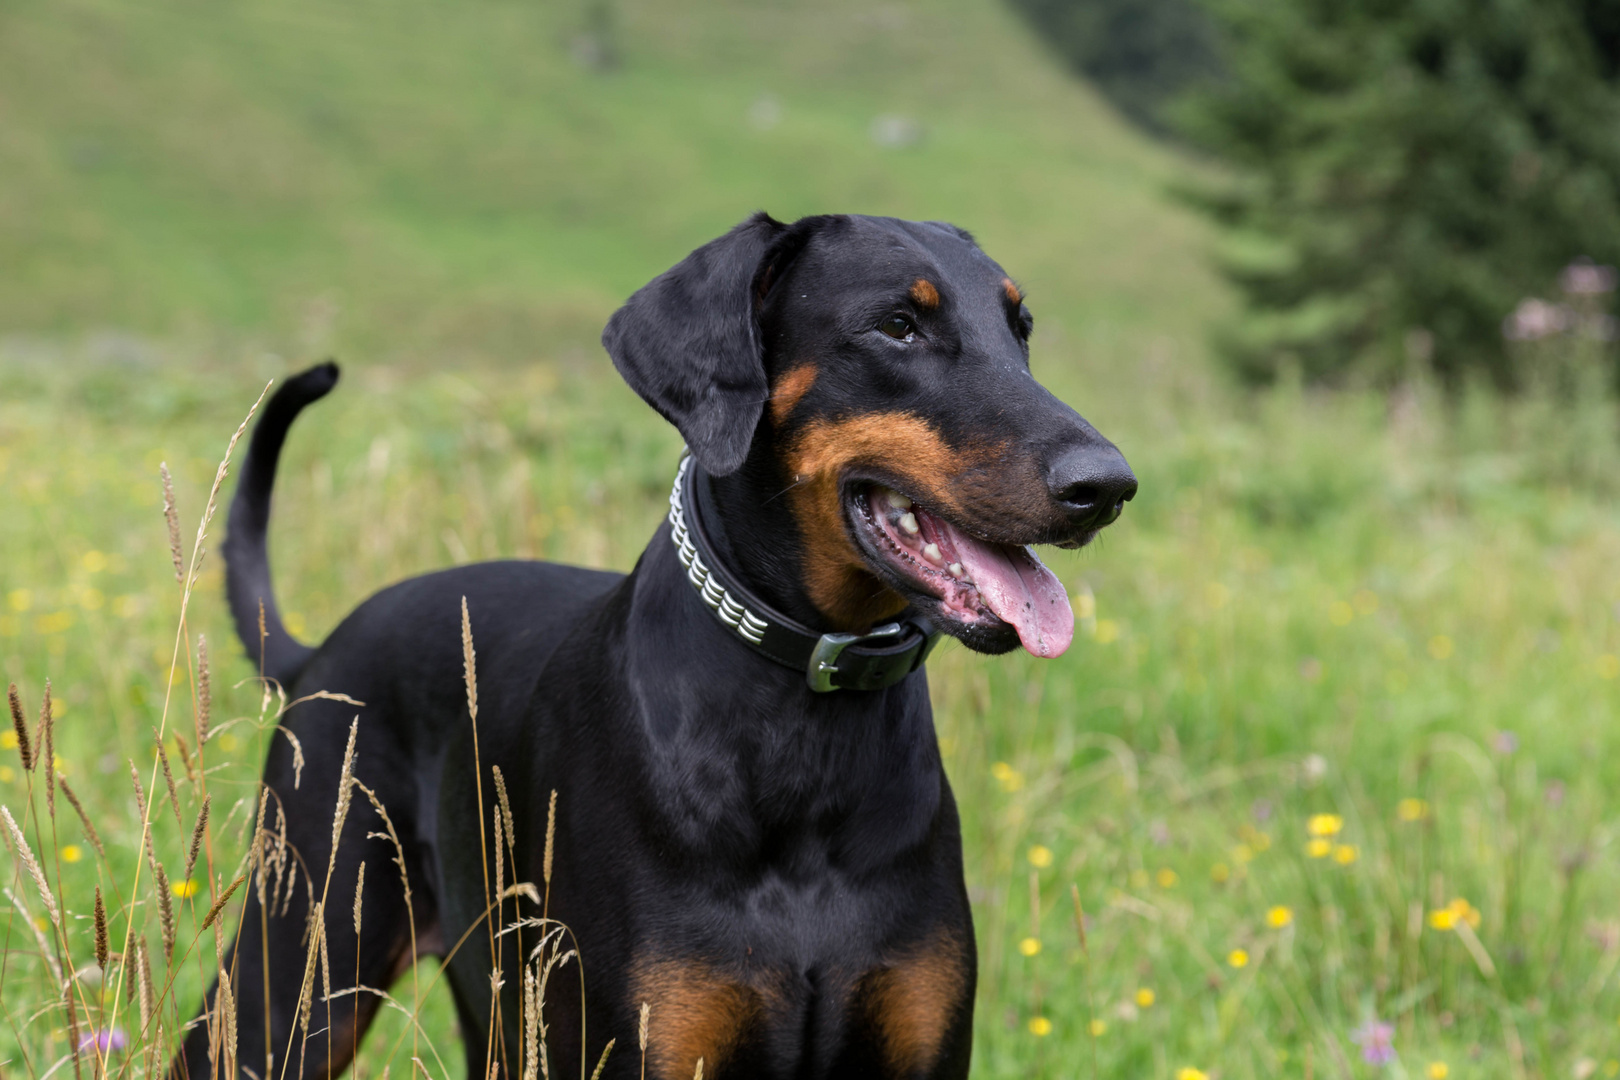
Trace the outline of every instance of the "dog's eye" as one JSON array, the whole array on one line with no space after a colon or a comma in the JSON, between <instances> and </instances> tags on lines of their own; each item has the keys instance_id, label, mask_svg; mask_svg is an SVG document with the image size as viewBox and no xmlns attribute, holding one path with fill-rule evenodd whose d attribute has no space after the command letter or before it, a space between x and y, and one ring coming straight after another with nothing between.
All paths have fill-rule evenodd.
<instances>
[{"instance_id":1,"label":"dog's eye","mask_svg":"<svg viewBox=\"0 0 1620 1080\"><path fill-rule=\"evenodd\" d=\"M915 335L916 329L910 319L900 314L894 314L885 318L879 325L878 329L892 338L902 341L910 341Z\"/></svg>"}]
</instances>

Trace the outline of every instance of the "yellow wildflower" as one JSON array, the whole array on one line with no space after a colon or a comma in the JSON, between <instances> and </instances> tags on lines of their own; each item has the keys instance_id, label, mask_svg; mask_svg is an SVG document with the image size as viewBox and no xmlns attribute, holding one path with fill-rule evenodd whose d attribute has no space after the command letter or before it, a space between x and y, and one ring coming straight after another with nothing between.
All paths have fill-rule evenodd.
<instances>
[{"instance_id":1,"label":"yellow wildflower","mask_svg":"<svg viewBox=\"0 0 1620 1080\"><path fill-rule=\"evenodd\" d=\"M105 554L98 550L89 550L82 556L81 561L85 570L90 573L98 573L105 569L109 563Z\"/></svg>"},{"instance_id":2,"label":"yellow wildflower","mask_svg":"<svg viewBox=\"0 0 1620 1080\"><path fill-rule=\"evenodd\" d=\"M1454 929L1457 919L1456 914L1450 908L1431 910L1428 916L1428 921L1431 928L1440 931L1448 931Z\"/></svg>"},{"instance_id":3,"label":"yellow wildflower","mask_svg":"<svg viewBox=\"0 0 1620 1080\"><path fill-rule=\"evenodd\" d=\"M1047 846L1037 844L1028 849L1027 856L1029 863L1036 868L1046 868L1051 866L1053 862L1053 853Z\"/></svg>"},{"instance_id":4,"label":"yellow wildflower","mask_svg":"<svg viewBox=\"0 0 1620 1080\"><path fill-rule=\"evenodd\" d=\"M1182 1067L1175 1073L1175 1080L1208 1080L1207 1074L1197 1068L1191 1067Z\"/></svg>"},{"instance_id":5,"label":"yellow wildflower","mask_svg":"<svg viewBox=\"0 0 1620 1080\"><path fill-rule=\"evenodd\" d=\"M1431 638L1427 647L1429 655L1436 660L1444 660L1452 656L1454 649L1454 642L1448 635L1438 634Z\"/></svg>"},{"instance_id":6,"label":"yellow wildflower","mask_svg":"<svg viewBox=\"0 0 1620 1080\"><path fill-rule=\"evenodd\" d=\"M1107 1024L1105 1020L1098 1018L1094 1018L1088 1024L1088 1031L1091 1036L1095 1037L1099 1037L1105 1033L1107 1029Z\"/></svg>"},{"instance_id":7,"label":"yellow wildflower","mask_svg":"<svg viewBox=\"0 0 1620 1080\"><path fill-rule=\"evenodd\" d=\"M1331 837L1336 835L1343 829L1343 819L1341 815L1329 813L1319 813L1311 816L1307 822L1307 830L1309 835L1313 837Z\"/></svg>"},{"instance_id":8,"label":"yellow wildflower","mask_svg":"<svg viewBox=\"0 0 1620 1080\"><path fill-rule=\"evenodd\" d=\"M188 880L174 882L171 886L171 891L177 898L187 899L196 895L199 890L199 884L195 880L187 879Z\"/></svg>"},{"instance_id":9,"label":"yellow wildflower","mask_svg":"<svg viewBox=\"0 0 1620 1080\"><path fill-rule=\"evenodd\" d=\"M1040 940L1034 937L1026 937L1020 941L1018 948L1022 955L1029 957L1033 957L1041 951L1042 946Z\"/></svg>"},{"instance_id":10,"label":"yellow wildflower","mask_svg":"<svg viewBox=\"0 0 1620 1080\"><path fill-rule=\"evenodd\" d=\"M1333 850L1333 844L1327 839L1318 837L1309 841L1305 848L1306 854L1312 858L1324 858Z\"/></svg>"},{"instance_id":11,"label":"yellow wildflower","mask_svg":"<svg viewBox=\"0 0 1620 1080\"><path fill-rule=\"evenodd\" d=\"M1179 880L1178 874L1172 869L1166 867L1160 869L1156 875L1156 879L1157 883L1161 888L1168 889L1175 887Z\"/></svg>"},{"instance_id":12,"label":"yellow wildflower","mask_svg":"<svg viewBox=\"0 0 1620 1080\"><path fill-rule=\"evenodd\" d=\"M1334 860L1341 865L1348 865L1357 860L1358 850L1354 845L1341 844L1334 847L1333 854Z\"/></svg>"},{"instance_id":13,"label":"yellow wildflower","mask_svg":"<svg viewBox=\"0 0 1620 1080\"><path fill-rule=\"evenodd\" d=\"M1613 654L1603 654L1596 662L1596 671L1600 678L1610 680L1620 677L1620 657Z\"/></svg>"},{"instance_id":14,"label":"yellow wildflower","mask_svg":"<svg viewBox=\"0 0 1620 1080\"><path fill-rule=\"evenodd\" d=\"M1100 644L1109 644L1118 639L1120 632L1119 624L1115 621L1110 619L1098 619L1094 633L1094 639Z\"/></svg>"},{"instance_id":15,"label":"yellow wildflower","mask_svg":"<svg viewBox=\"0 0 1620 1080\"><path fill-rule=\"evenodd\" d=\"M14 749L18 746L18 739L15 730L8 730L0 733L0 748L9 750Z\"/></svg>"},{"instance_id":16,"label":"yellow wildflower","mask_svg":"<svg viewBox=\"0 0 1620 1080\"><path fill-rule=\"evenodd\" d=\"M1422 820L1428 815L1429 807L1426 801L1418 798L1410 797L1401 799L1397 805L1397 817L1404 822L1414 822Z\"/></svg>"},{"instance_id":17,"label":"yellow wildflower","mask_svg":"<svg viewBox=\"0 0 1620 1080\"><path fill-rule=\"evenodd\" d=\"M1449 1074L1449 1066L1443 1061L1432 1061L1427 1066L1425 1072L1429 1080L1446 1080Z\"/></svg>"},{"instance_id":18,"label":"yellow wildflower","mask_svg":"<svg viewBox=\"0 0 1620 1080\"><path fill-rule=\"evenodd\" d=\"M16 775L14 770L9 766L0 765L0 783L9 783L13 781Z\"/></svg>"},{"instance_id":19,"label":"yellow wildflower","mask_svg":"<svg viewBox=\"0 0 1620 1080\"><path fill-rule=\"evenodd\" d=\"M1041 1016L1030 1018L1028 1028L1032 1035L1039 1037L1044 1037L1052 1033L1053 1025L1048 1018Z\"/></svg>"},{"instance_id":20,"label":"yellow wildflower","mask_svg":"<svg viewBox=\"0 0 1620 1080\"><path fill-rule=\"evenodd\" d=\"M1019 771L1004 761L999 761L992 766L991 771L993 777L1005 792L1017 792L1023 785L1023 776Z\"/></svg>"},{"instance_id":21,"label":"yellow wildflower","mask_svg":"<svg viewBox=\"0 0 1620 1080\"><path fill-rule=\"evenodd\" d=\"M1345 626L1354 619L1354 611L1351 605L1343 600L1333 602L1329 609L1329 618L1331 623L1336 626Z\"/></svg>"},{"instance_id":22,"label":"yellow wildflower","mask_svg":"<svg viewBox=\"0 0 1620 1080\"><path fill-rule=\"evenodd\" d=\"M1152 1007L1156 1001L1156 995L1154 990L1145 987L1137 990L1134 996L1135 1003L1139 1008L1146 1009Z\"/></svg>"},{"instance_id":23,"label":"yellow wildflower","mask_svg":"<svg viewBox=\"0 0 1620 1080\"><path fill-rule=\"evenodd\" d=\"M1481 913L1465 899L1459 897L1452 900L1447 908L1454 916L1456 920L1466 921L1471 928L1477 928L1481 923Z\"/></svg>"},{"instance_id":24,"label":"yellow wildflower","mask_svg":"<svg viewBox=\"0 0 1620 1080\"><path fill-rule=\"evenodd\" d=\"M1217 884L1223 884L1229 880L1231 876L1231 869L1226 863L1216 863L1211 867L1210 876L1212 881Z\"/></svg>"},{"instance_id":25,"label":"yellow wildflower","mask_svg":"<svg viewBox=\"0 0 1620 1080\"><path fill-rule=\"evenodd\" d=\"M60 850L60 856L63 862L75 863L81 860L83 854L82 849L79 845L73 844L66 844Z\"/></svg>"},{"instance_id":26,"label":"yellow wildflower","mask_svg":"<svg viewBox=\"0 0 1620 1080\"><path fill-rule=\"evenodd\" d=\"M1290 907L1279 905L1269 908L1266 917L1267 923L1274 928L1284 928L1293 921L1293 914Z\"/></svg>"},{"instance_id":27,"label":"yellow wildflower","mask_svg":"<svg viewBox=\"0 0 1620 1080\"><path fill-rule=\"evenodd\" d=\"M1230 951L1227 957L1227 961L1230 966L1234 968L1239 969L1246 967L1249 962L1250 957L1246 950L1241 948L1237 948Z\"/></svg>"}]
</instances>

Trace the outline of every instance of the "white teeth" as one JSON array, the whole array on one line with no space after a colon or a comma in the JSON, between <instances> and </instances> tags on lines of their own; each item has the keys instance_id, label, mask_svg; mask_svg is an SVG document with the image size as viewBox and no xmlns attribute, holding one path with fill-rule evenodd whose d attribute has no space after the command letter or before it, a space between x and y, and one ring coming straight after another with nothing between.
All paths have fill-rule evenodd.
<instances>
[{"instance_id":1,"label":"white teeth","mask_svg":"<svg viewBox=\"0 0 1620 1080\"><path fill-rule=\"evenodd\" d=\"M962 580L965 576L965 569L961 563L957 562L951 564L947 569L950 574L954 577Z\"/></svg>"},{"instance_id":2,"label":"white teeth","mask_svg":"<svg viewBox=\"0 0 1620 1080\"><path fill-rule=\"evenodd\" d=\"M909 510L912 504L911 500L906 496L891 489L887 491L886 499L889 505L894 508L902 511Z\"/></svg>"},{"instance_id":3,"label":"white teeth","mask_svg":"<svg viewBox=\"0 0 1620 1080\"><path fill-rule=\"evenodd\" d=\"M925 559L932 563L939 565L943 563L943 556L937 544L933 543L928 543L922 549L922 553Z\"/></svg>"},{"instance_id":4,"label":"white teeth","mask_svg":"<svg viewBox=\"0 0 1620 1080\"><path fill-rule=\"evenodd\" d=\"M908 511L901 516L899 520L899 527L908 535L915 536L919 533L920 528L914 514Z\"/></svg>"}]
</instances>

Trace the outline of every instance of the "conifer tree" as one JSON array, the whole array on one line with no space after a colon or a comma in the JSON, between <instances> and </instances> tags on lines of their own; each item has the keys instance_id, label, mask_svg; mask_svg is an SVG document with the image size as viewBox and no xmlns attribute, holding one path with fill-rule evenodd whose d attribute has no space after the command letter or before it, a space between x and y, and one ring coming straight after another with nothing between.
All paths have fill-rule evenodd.
<instances>
[{"instance_id":1,"label":"conifer tree","mask_svg":"<svg viewBox=\"0 0 1620 1080\"><path fill-rule=\"evenodd\" d=\"M1294 364L1310 379L1357 373L1389 379L1425 362L1449 380L1477 370L1508 387L1519 381L1501 327L1520 301L1547 289L1562 268L1583 255L1601 264L1620 262L1620 0L1207 0L1225 41L1227 77L1221 85L1182 104L1183 130L1231 164L1229 180L1193 196L1230 229L1221 252L1222 268L1246 298L1250 314L1223 335L1224 350L1244 375L1263 380Z\"/></svg>"}]
</instances>

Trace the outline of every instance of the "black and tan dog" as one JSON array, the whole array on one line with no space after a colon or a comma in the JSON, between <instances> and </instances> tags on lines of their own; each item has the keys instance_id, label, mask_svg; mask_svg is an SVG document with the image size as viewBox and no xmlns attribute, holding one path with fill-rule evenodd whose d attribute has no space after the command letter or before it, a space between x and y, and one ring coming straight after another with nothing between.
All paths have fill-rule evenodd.
<instances>
[{"instance_id":1,"label":"black and tan dog","mask_svg":"<svg viewBox=\"0 0 1620 1080\"><path fill-rule=\"evenodd\" d=\"M239 634L293 699L321 689L362 700L355 776L378 794L402 840L413 890L414 934L379 816L357 797L342 831L324 911L332 998L316 1003L308 1040L295 1032L312 907L302 885L267 912L251 890L233 955L239 1070L260 1079L340 1072L377 1007L373 994L337 995L349 982L384 987L420 952L446 954L471 1076L481 1078L490 1054L507 1075L519 1070L522 966L514 933L498 939L481 923L493 886L494 765L504 773L515 836L503 880L540 882L550 791L560 792L549 915L570 927L584 958L583 996L573 966L553 977L546 1004L550 1076L575 1075L616 1037L605 1076L639 1076L639 1007L651 1004L647 1076L688 1080L701 1057L706 1077L964 1077L968 1071L976 962L956 808L940 762L922 660L942 632L983 653L1062 654L1074 631L1065 591L1028 545L1081 546L1118 516L1137 483L1116 448L1032 378L1027 358L1031 319L1017 285L960 230L949 225L849 216L813 216L787 226L760 214L698 250L635 294L610 322L602 340L627 383L680 430L688 446L664 524L629 576L527 561L472 565L405 581L365 601L315 650L293 641L277 616L264 544L277 454L294 416L336 383L331 364L292 378L271 401L255 432L229 521L228 590ZM353 705L314 699L287 714L308 762L297 782L290 740L275 739L263 777L318 895L331 850L332 815ZM477 756L462 678L462 597L477 645ZM215 1074L206 1025L194 1027L175 1066L195 1079ZM369 862L359 939L350 914L360 862ZM506 900L502 924L541 914L531 900ZM490 984L497 961L506 981L497 1011Z\"/></svg>"}]
</instances>

